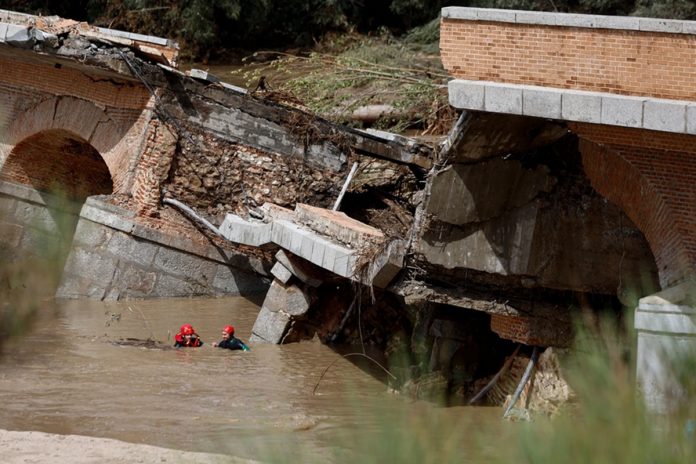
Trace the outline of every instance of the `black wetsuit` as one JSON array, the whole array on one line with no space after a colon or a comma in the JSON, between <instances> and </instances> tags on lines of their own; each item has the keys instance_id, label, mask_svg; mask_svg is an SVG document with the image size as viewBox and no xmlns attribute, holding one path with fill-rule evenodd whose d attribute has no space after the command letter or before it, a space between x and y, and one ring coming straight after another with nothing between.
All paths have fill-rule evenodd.
<instances>
[{"instance_id":1,"label":"black wetsuit","mask_svg":"<svg viewBox=\"0 0 696 464\"><path fill-rule=\"evenodd\" d=\"M218 344L218 347L233 350L238 350L249 351L248 346L240 340L233 336L232 335L229 339L220 341Z\"/></svg>"}]
</instances>

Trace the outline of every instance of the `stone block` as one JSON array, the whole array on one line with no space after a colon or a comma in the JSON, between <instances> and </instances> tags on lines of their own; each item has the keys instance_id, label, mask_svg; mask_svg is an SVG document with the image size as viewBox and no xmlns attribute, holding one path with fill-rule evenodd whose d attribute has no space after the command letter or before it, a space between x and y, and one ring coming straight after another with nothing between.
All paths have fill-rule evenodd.
<instances>
[{"instance_id":1,"label":"stone block","mask_svg":"<svg viewBox=\"0 0 696 464\"><path fill-rule=\"evenodd\" d=\"M249 343L256 343L261 342L279 344L287 330L290 320L290 316L280 312L273 312L266 309L262 308L258 314L249 339Z\"/></svg>"},{"instance_id":2,"label":"stone block","mask_svg":"<svg viewBox=\"0 0 696 464\"><path fill-rule=\"evenodd\" d=\"M603 124L620 126L625 127L634 127L638 128L642 127L643 113L643 104L646 99L638 97L612 96L604 96L602 99L602 106L601 123Z\"/></svg>"},{"instance_id":3,"label":"stone block","mask_svg":"<svg viewBox=\"0 0 696 464\"><path fill-rule=\"evenodd\" d=\"M153 262L154 268L168 274L186 277L193 278L199 281L212 281L214 277L217 265L213 262L196 255L190 254L164 247L156 247L156 251Z\"/></svg>"},{"instance_id":4,"label":"stone block","mask_svg":"<svg viewBox=\"0 0 696 464\"><path fill-rule=\"evenodd\" d=\"M85 298L101 300L105 298L107 291L99 282L95 282L91 279L84 277L73 275L69 273L64 273L60 283L56 291L56 298L63 299L78 299Z\"/></svg>"},{"instance_id":5,"label":"stone block","mask_svg":"<svg viewBox=\"0 0 696 464\"><path fill-rule=\"evenodd\" d=\"M561 99L561 118L570 121L597 123L601 122L602 98L599 93L583 92L563 91Z\"/></svg>"},{"instance_id":6,"label":"stone block","mask_svg":"<svg viewBox=\"0 0 696 464\"><path fill-rule=\"evenodd\" d=\"M467 81L458 79L454 79L448 83L449 103L454 107L459 109L480 110L484 110L485 82L471 81Z\"/></svg>"},{"instance_id":7,"label":"stone block","mask_svg":"<svg viewBox=\"0 0 696 464\"><path fill-rule=\"evenodd\" d=\"M197 280L166 274L159 274L153 290L148 296L153 297L178 297L201 296L214 294L213 287L206 282L196 281ZM143 297L134 293L133 297Z\"/></svg>"},{"instance_id":8,"label":"stone block","mask_svg":"<svg viewBox=\"0 0 696 464\"><path fill-rule=\"evenodd\" d=\"M115 232L107 246L107 251L112 255L123 261L128 261L139 265L142 267L148 267L152 265L158 247L149 242L141 240L120 232Z\"/></svg>"},{"instance_id":9,"label":"stone block","mask_svg":"<svg viewBox=\"0 0 696 464\"><path fill-rule=\"evenodd\" d=\"M633 30L635 31L639 30L640 24L638 17L616 16L609 16L593 15L593 23L592 27L596 28L607 29Z\"/></svg>"},{"instance_id":10,"label":"stone block","mask_svg":"<svg viewBox=\"0 0 696 464\"><path fill-rule=\"evenodd\" d=\"M114 232L114 230L110 228L94 222L80 218L78 222L73 238L73 242L82 246L93 249L102 248L107 244Z\"/></svg>"},{"instance_id":11,"label":"stone block","mask_svg":"<svg viewBox=\"0 0 696 464\"><path fill-rule=\"evenodd\" d=\"M556 21L556 26L591 28L594 24L594 15L574 14L564 14L560 13L562 14L557 14Z\"/></svg>"},{"instance_id":12,"label":"stone block","mask_svg":"<svg viewBox=\"0 0 696 464\"><path fill-rule=\"evenodd\" d=\"M229 240L233 242L253 246L259 246L272 242L272 237L271 224L260 222L253 222L247 221L234 214L227 214L219 229L222 235Z\"/></svg>"},{"instance_id":13,"label":"stone block","mask_svg":"<svg viewBox=\"0 0 696 464\"><path fill-rule=\"evenodd\" d=\"M696 135L696 104L687 104L686 109L686 132L689 134Z\"/></svg>"},{"instance_id":14,"label":"stone block","mask_svg":"<svg viewBox=\"0 0 696 464\"><path fill-rule=\"evenodd\" d=\"M46 232L57 232L57 225L55 219L51 216L51 212L42 205L37 205L30 203L22 202L17 204L14 215L14 219L20 224Z\"/></svg>"},{"instance_id":15,"label":"stone block","mask_svg":"<svg viewBox=\"0 0 696 464\"><path fill-rule=\"evenodd\" d=\"M515 14L515 22L519 24L528 24L545 25L549 25L553 26L557 24L557 17L560 16L556 13L539 12L531 11L517 11Z\"/></svg>"},{"instance_id":16,"label":"stone block","mask_svg":"<svg viewBox=\"0 0 696 464\"><path fill-rule=\"evenodd\" d=\"M119 267L114 277L114 281L113 286L119 288L119 296L122 295L132 297L146 297L152 294L157 278L157 274L128 264L126 264Z\"/></svg>"},{"instance_id":17,"label":"stone block","mask_svg":"<svg viewBox=\"0 0 696 464\"><path fill-rule=\"evenodd\" d=\"M312 257L308 260L319 267L323 266L323 261L324 255L328 241L324 240L316 240L314 244L313 248Z\"/></svg>"},{"instance_id":18,"label":"stone block","mask_svg":"<svg viewBox=\"0 0 696 464\"><path fill-rule=\"evenodd\" d=\"M208 82L217 83L221 80L216 76L207 72L207 71L195 68L193 68L188 71L189 76L196 79L200 79Z\"/></svg>"},{"instance_id":19,"label":"stone block","mask_svg":"<svg viewBox=\"0 0 696 464\"><path fill-rule=\"evenodd\" d=\"M546 89L539 87L524 87L522 91L522 96L523 106L522 111L524 115L529 116L557 119L561 118L561 92L556 89Z\"/></svg>"},{"instance_id":20,"label":"stone block","mask_svg":"<svg viewBox=\"0 0 696 464\"><path fill-rule=\"evenodd\" d=\"M522 91L521 86L501 84L487 83L485 89L485 101L484 106L486 111L498 113L513 114L522 115Z\"/></svg>"},{"instance_id":21,"label":"stone block","mask_svg":"<svg viewBox=\"0 0 696 464\"><path fill-rule=\"evenodd\" d=\"M25 48L31 48L35 44L35 40L31 32L31 28L26 26L22 26L11 24L7 24L7 28L4 39L5 42L14 46Z\"/></svg>"},{"instance_id":22,"label":"stone block","mask_svg":"<svg viewBox=\"0 0 696 464\"><path fill-rule=\"evenodd\" d=\"M293 274L283 265L280 262L276 262L271 270L271 274L279 281L284 284L287 284L290 279L292 278Z\"/></svg>"},{"instance_id":23,"label":"stone block","mask_svg":"<svg viewBox=\"0 0 696 464\"><path fill-rule=\"evenodd\" d=\"M268 289L268 278L261 278L257 275L242 271L230 266L224 265L218 265L212 284L216 294L231 295L247 295L265 293Z\"/></svg>"},{"instance_id":24,"label":"stone block","mask_svg":"<svg viewBox=\"0 0 696 464\"><path fill-rule=\"evenodd\" d=\"M648 129L671 132L682 133L686 132L686 102L680 102L668 100L651 99L646 101L643 106L643 128Z\"/></svg>"},{"instance_id":25,"label":"stone block","mask_svg":"<svg viewBox=\"0 0 696 464\"><path fill-rule=\"evenodd\" d=\"M402 240L393 240L381 254L376 257L372 264L369 272L371 282L367 283L380 288L386 288L401 270L403 267L403 261L406 249L406 242Z\"/></svg>"},{"instance_id":26,"label":"stone block","mask_svg":"<svg viewBox=\"0 0 696 464\"><path fill-rule=\"evenodd\" d=\"M482 21L507 22L514 23L516 19L515 16L515 11L511 10L507 10L490 8L480 8L476 10L477 16L477 20Z\"/></svg>"},{"instance_id":27,"label":"stone block","mask_svg":"<svg viewBox=\"0 0 696 464\"><path fill-rule=\"evenodd\" d=\"M684 21L682 25L682 33L687 34L696 34L696 21Z\"/></svg>"},{"instance_id":28,"label":"stone block","mask_svg":"<svg viewBox=\"0 0 696 464\"><path fill-rule=\"evenodd\" d=\"M284 250L279 250L275 256L276 260L292 273L297 279L304 283L313 287L318 287L324 281L321 268L316 267L308 260L287 254Z\"/></svg>"},{"instance_id":29,"label":"stone block","mask_svg":"<svg viewBox=\"0 0 696 464\"><path fill-rule=\"evenodd\" d=\"M444 7L441 11L441 18L447 18L465 20L477 20L477 8L448 7Z\"/></svg>"},{"instance_id":30,"label":"stone block","mask_svg":"<svg viewBox=\"0 0 696 464\"><path fill-rule=\"evenodd\" d=\"M639 30L652 32L675 33L682 33L684 21L653 18L639 18Z\"/></svg>"},{"instance_id":31,"label":"stone block","mask_svg":"<svg viewBox=\"0 0 696 464\"><path fill-rule=\"evenodd\" d=\"M295 285L285 285L275 279L271 284L263 303L262 307L272 312L283 312L293 316L297 316L305 314L309 308L311 302L309 296L301 289Z\"/></svg>"},{"instance_id":32,"label":"stone block","mask_svg":"<svg viewBox=\"0 0 696 464\"><path fill-rule=\"evenodd\" d=\"M8 28L9 24L8 23L0 22L0 41L4 42Z\"/></svg>"},{"instance_id":33,"label":"stone block","mask_svg":"<svg viewBox=\"0 0 696 464\"><path fill-rule=\"evenodd\" d=\"M64 272L71 275L87 279L102 287L110 286L116 271L117 264L117 260L109 256L99 253L78 247L74 247L71 251L66 261L64 268Z\"/></svg>"},{"instance_id":34,"label":"stone block","mask_svg":"<svg viewBox=\"0 0 696 464\"><path fill-rule=\"evenodd\" d=\"M81 217L92 221L126 233L131 233L134 227L134 223L131 221L120 216L85 203L80 213Z\"/></svg>"}]
</instances>

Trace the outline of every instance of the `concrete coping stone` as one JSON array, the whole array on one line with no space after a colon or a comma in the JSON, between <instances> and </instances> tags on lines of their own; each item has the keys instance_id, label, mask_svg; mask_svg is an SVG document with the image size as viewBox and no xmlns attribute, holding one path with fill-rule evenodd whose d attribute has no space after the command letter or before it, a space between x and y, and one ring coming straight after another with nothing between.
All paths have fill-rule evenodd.
<instances>
[{"instance_id":1,"label":"concrete coping stone","mask_svg":"<svg viewBox=\"0 0 696 464\"><path fill-rule=\"evenodd\" d=\"M454 7L446 7L441 10L441 18L474 21L502 22L519 24L602 29L608 29L653 32L676 34L696 34L696 21L662 19L658 18L644 18L624 16L591 15L549 12L527 11L484 8Z\"/></svg>"},{"instance_id":2,"label":"concrete coping stone","mask_svg":"<svg viewBox=\"0 0 696 464\"><path fill-rule=\"evenodd\" d=\"M691 101L663 99L640 96L635 96L570 89L507 83L454 79L449 82L449 102L455 108L496 113L523 115L551 119L647 129L673 133L683 133L696 135L696 103Z\"/></svg>"},{"instance_id":3,"label":"concrete coping stone","mask_svg":"<svg viewBox=\"0 0 696 464\"><path fill-rule=\"evenodd\" d=\"M678 283L659 292L639 299L638 311L663 312L678 312L688 314L696 314L696 282L690 280L686 280Z\"/></svg>"},{"instance_id":4,"label":"concrete coping stone","mask_svg":"<svg viewBox=\"0 0 696 464\"><path fill-rule=\"evenodd\" d=\"M179 48L177 44L169 39L154 36L146 35L113 29L98 27L97 28L100 32L107 35L112 35L118 37L126 38L135 41L151 43L163 46Z\"/></svg>"},{"instance_id":5,"label":"concrete coping stone","mask_svg":"<svg viewBox=\"0 0 696 464\"><path fill-rule=\"evenodd\" d=\"M19 184L6 181L0 182L0 194L2 194L17 198L21 200L45 206L49 204L53 207L72 214L78 215L82 207L81 203L74 202L67 200L59 200L55 197L49 194L43 193L41 194L32 188Z\"/></svg>"}]
</instances>

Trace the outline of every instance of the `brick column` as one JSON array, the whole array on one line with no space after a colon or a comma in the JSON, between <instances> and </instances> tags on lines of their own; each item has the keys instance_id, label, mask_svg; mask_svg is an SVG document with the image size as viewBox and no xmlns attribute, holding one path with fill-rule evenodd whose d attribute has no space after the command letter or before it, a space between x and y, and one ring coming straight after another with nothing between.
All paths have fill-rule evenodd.
<instances>
[{"instance_id":1,"label":"brick column","mask_svg":"<svg viewBox=\"0 0 696 464\"><path fill-rule=\"evenodd\" d=\"M178 137L175 131L164 124L158 119L153 116L148 125L145 145L137 167L132 192L140 215L156 215L160 201L161 184L166 178L176 151Z\"/></svg>"}]
</instances>

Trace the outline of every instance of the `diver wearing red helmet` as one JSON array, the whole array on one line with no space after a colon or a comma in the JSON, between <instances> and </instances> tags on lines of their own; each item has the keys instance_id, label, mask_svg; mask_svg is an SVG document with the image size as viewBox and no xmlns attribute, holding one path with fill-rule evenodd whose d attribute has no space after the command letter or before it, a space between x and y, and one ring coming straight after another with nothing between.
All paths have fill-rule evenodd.
<instances>
[{"instance_id":1,"label":"diver wearing red helmet","mask_svg":"<svg viewBox=\"0 0 696 464\"><path fill-rule=\"evenodd\" d=\"M214 345L220 348L224 348L232 350L237 350L250 351L249 347L239 339L233 336L235 331L234 326L228 325L223 328L222 335L223 339L219 342L215 342Z\"/></svg>"},{"instance_id":2,"label":"diver wearing red helmet","mask_svg":"<svg viewBox=\"0 0 696 464\"><path fill-rule=\"evenodd\" d=\"M198 347L204 344L203 343L193 327L189 324L185 324L181 326L179 333L176 334L174 347L178 348L183 347Z\"/></svg>"}]
</instances>

